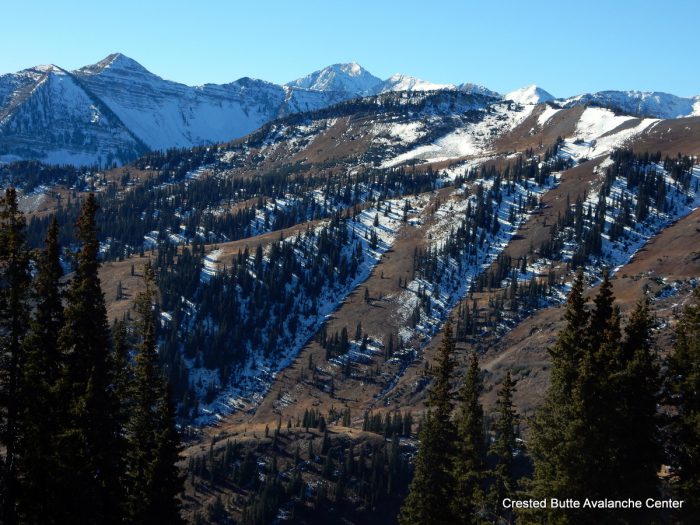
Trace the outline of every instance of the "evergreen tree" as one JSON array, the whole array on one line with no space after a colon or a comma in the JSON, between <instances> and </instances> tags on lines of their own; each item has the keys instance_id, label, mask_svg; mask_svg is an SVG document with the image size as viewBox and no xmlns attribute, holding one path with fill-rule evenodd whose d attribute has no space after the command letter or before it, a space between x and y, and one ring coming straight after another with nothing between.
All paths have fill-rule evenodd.
<instances>
[{"instance_id":1,"label":"evergreen tree","mask_svg":"<svg viewBox=\"0 0 700 525\"><path fill-rule=\"evenodd\" d=\"M150 490L149 496L151 501L152 519L146 522L150 524L177 525L184 522L180 514L180 496L183 490L184 477L177 465L180 459L181 444L179 434L175 425L176 415L175 406L173 402L169 385L166 381L162 390L155 409L156 414L154 425L156 435L154 454L151 464L152 476L154 483Z\"/></svg>"},{"instance_id":2,"label":"evergreen tree","mask_svg":"<svg viewBox=\"0 0 700 525\"><path fill-rule=\"evenodd\" d=\"M132 408L132 396L133 368L130 361L130 352L131 350L128 331L126 322L122 320L116 322L112 328L112 335L114 350L113 355L114 385L114 390L119 407L117 417L120 428L126 428Z\"/></svg>"},{"instance_id":3,"label":"evergreen tree","mask_svg":"<svg viewBox=\"0 0 700 525\"><path fill-rule=\"evenodd\" d=\"M517 490L517 480L515 471L514 458L518 446L516 441L518 424L518 417L513 405L513 396L516 384L508 370L498 392L496 406L497 418L494 428L494 440L489 450L489 454L494 463L492 471L492 484L489 496L491 511L491 515L497 516L500 522L512 523L514 517L511 509L504 509L501 502L506 498L514 498Z\"/></svg>"},{"instance_id":4,"label":"evergreen tree","mask_svg":"<svg viewBox=\"0 0 700 525\"><path fill-rule=\"evenodd\" d=\"M552 364L550 384L542 404L537 410L532 421L532 434L529 447L534 464L534 476L529 488L529 496L535 499L556 498L564 499L568 498L583 499L590 496L589 487L581 469L581 456L584 445L582 437L586 431L577 385L578 373L584 350L582 343L586 338L589 317L584 307L585 301L583 294L583 273L578 271L567 301L565 317L567 323L559 334L556 344L550 351ZM578 512L548 509L542 513L524 516L534 523L565 523L569 519L576 519Z\"/></svg>"},{"instance_id":5,"label":"evergreen tree","mask_svg":"<svg viewBox=\"0 0 700 525\"><path fill-rule=\"evenodd\" d=\"M128 427L127 479L128 483L128 513L130 522L137 524L175 524L181 522L178 496L182 489L183 480L176 465L179 458L179 443L174 421L174 410L169 391L159 368L154 314L155 288L153 270L147 265L145 273L145 291L139 294L136 301L138 320L137 330L140 339L135 359L133 388L131 398L132 409Z\"/></svg>"},{"instance_id":6,"label":"evergreen tree","mask_svg":"<svg viewBox=\"0 0 700 525\"><path fill-rule=\"evenodd\" d=\"M568 323L560 335L553 353L552 381L543 406L539 409L533 422L533 433L530 445L535 465L535 475L531 488L531 496L598 500L605 499L618 500L653 497L656 491L656 473L660 465L659 432L656 410L659 393L659 370L650 340L653 323L645 300L638 304L625 331L625 339L621 335L619 309L615 306L611 280L606 272L587 321L582 305L581 287L575 285L570 296L566 316ZM559 511L551 509L535 520L550 523L587 521L590 517L584 509L570 509ZM610 509L597 510L596 520L616 521L617 511ZM638 514L629 511L635 522L643 523L653 519L653 514L646 509ZM576 356L570 363L561 357ZM586 334L580 331L582 325L586 326ZM571 336L578 333L578 341Z\"/></svg>"},{"instance_id":7,"label":"evergreen tree","mask_svg":"<svg viewBox=\"0 0 700 525\"><path fill-rule=\"evenodd\" d=\"M24 362L23 349L23 340L26 334L29 322L29 308L28 304L30 279L29 268L29 257L25 247L25 219L18 207L16 190L9 188L0 202L0 444L4 449L4 459L0 465L0 504L2 524L12 525L17 522L19 438L22 393L21 389L22 367Z\"/></svg>"},{"instance_id":8,"label":"evergreen tree","mask_svg":"<svg viewBox=\"0 0 700 525\"><path fill-rule=\"evenodd\" d=\"M57 504L53 497L59 489L54 485L57 476L55 444L59 425L58 412L59 407L56 395L57 382L63 367L57 345L57 339L63 323L63 310L60 280L63 274L60 259L60 248L58 242L59 227L55 218L50 225L45 243L45 248L39 257L36 278L34 284L34 298L36 308L24 346L26 358L22 378L22 396L24 400L21 429L22 442L21 467L23 475L21 509L24 522L38 524L49 524L55 522L52 510Z\"/></svg>"},{"instance_id":9,"label":"evergreen tree","mask_svg":"<svg viewBox=\"0 0 700 525\"><path fill-rule=\"evenodd\" d=\"M471 356L469 369L459 393L459 405L456 423L457 435L455 455L453 469L456 486L455 497L452 502L454 515L457 519L456 523L470 524L478 522L476 514L483 504L483 493L481 485L484 477L485 440L483 426L483 409L479 401L479 397L483 388L477 355L474 351Z\"/></svg>"},{"instance_id":10,"label":"evergreen tree","mask_svg":"<svg viewBox=\"0 0 700 525\"><path fill-rule=\"evenodd\" d=\"M65 372L60 379L58 404L66 410L56 445L60 451L61 471L56 482L60 489L56 499L61 503L55 511L57 521L102 524L121 522L123 497L122 476L123 441L118 423L118 402L114 390L114 372L105 302L99 279L99 246L95 226L97 206L94 194L90 194L85 200L76 225L76 236L83 246L76 255L76 270L66 296L65 321L58 338L58 346L66 361Z\"/></svg>"},{"instance_id":11,"label":"evergreen tree","mask_svg":"<svg viewBox=\"0 0 700 525\"><path fill-rule=\"evenodd\" d=\"M619 459L617 467L619 478L616 483L616 488L620 489L620 497L627 498L642 499L655 496L658 490L658 478L657 473L663 461L660 432L661 424L657 407L660 403L661 382L659 364L651 338L654 321L650 312L648 299L644 298L638 302L624 331L625 335L622 345L621 371L609 381L617 394L616 403L617 407L613 438L616 444L613 450Z\"/></svg>"},{"instance_id":12,"label":"evergreen tree","mask_svg":"<svg viewBox=\"0 0 700 525\"><path fill-rule=\"evenodd\" d=\"M453 406L450 393L450 381L454 367L454 343L452 331L452 324L449 319L445 326L443 338L434 372L434 382L429 395L428 403L429 409L419 435L421 445L415 461L415 470L409 493L401 510L399 520L402 525L447 525L456 522L451 509L455 490L452 465L454 455L455 431L451 416Z\"/></svg>"},{"instance_id":13,"label":"evergreen tree","mask_svg":"<svg viewBox=\"0 0 700 525\"><path fill-rule=\"evenodd\" d=\"M670 447L673 454L673 462L679 479L675 487L678 497L686 501L680 515L687 523L698 522L700 518L700 288L695 288L693 302L685 308L679 320L676 330L676 340L669 360L668 379L671 403L676 412L670 423Z\"/></svg>"}]
</instances>

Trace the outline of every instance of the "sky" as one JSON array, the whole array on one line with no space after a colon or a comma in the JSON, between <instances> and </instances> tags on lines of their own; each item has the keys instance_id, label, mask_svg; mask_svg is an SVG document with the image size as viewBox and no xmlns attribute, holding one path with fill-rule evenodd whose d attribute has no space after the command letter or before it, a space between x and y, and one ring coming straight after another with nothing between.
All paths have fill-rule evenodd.
<instances>
[{"instance_id":1,"label":"sky","mask_svg":"<svg viewBox=\"0 0 700 525\"><path fill-rule=\"evenodd\" d=\"M696 0L629 0L587 1L501 0L479 1L402 0L306 1L225 0L13 1L0 1L0 75L36 65L52 63L69 70L96 62L113 52L122 52L161 77L192 85L230 82L246 75L282 84L334 63L356 62L381 79L398 72L440 83L476 82L502 94L533 82L558 97L609 89L660 90L682 96L700 95L700 39L696 38L700 15L700 3Z\"/></svg>"}]
</instances>

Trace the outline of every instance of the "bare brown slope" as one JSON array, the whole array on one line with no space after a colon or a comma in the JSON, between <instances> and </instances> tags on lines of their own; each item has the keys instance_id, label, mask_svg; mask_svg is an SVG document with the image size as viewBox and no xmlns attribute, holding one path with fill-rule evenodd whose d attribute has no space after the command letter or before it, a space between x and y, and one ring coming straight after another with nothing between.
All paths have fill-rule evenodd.
<instances>
[{"instance_id":1,"label":"bare brown slope","mask_svg":"<svg viewBox=\"0 0 700 525\"><path fill-rule=\"evenodd\" d=\"M631 146L637 151L647 150L651 152L661 151L663 155L675 156L680 152L687 155L700 155L700 116L663 120L647 129L631 142Z\"/></svg>"},{"instance_id":2,"label":"bare brown slope","mask_svg":"<svg viewBox=\"0 0 700 525\"><path fill-rule=\"evenodd\" d=\"M546 110L547 106L543 104L536 107L530 116L509 132L496 139L494 143L494 149L496 153L506 153L516 151L524 151L531 148L536 153L541 153L547 148L552 146L556 141L558 137L570 137L575 134L576 126L585 108L581 106L560 110L541 126L538 121L540 115Z\"/></svg>"}]
</instances>

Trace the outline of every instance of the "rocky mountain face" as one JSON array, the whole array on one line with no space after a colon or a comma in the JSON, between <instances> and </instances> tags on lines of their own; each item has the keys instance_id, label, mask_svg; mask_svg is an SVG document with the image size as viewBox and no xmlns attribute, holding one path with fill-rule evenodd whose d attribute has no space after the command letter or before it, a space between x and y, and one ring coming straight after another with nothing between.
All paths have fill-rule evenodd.
<instances>
[{"instance_id":1,"label":"rocky mountain face","mask_svg":"<svg viewBox=\"0 0 700 525\"><path fill-rule=\"evenodd\" d=\"M14 75L0 76L0 160L37 159L56 164L96 164L106 165L125 162L147 151L148 147L103 101L84 88L78 77L56 66L50 65L29 69Z\"/></svg>"},{"instance_id":2,"label":"rocky mountain face","mask_svg":"<svg viewBox=\"0 0 700 525\"><path fill-rule=\"evenodd\" d=\"M245 136L269 122L293 114L319 110L347 100L398 91L457 91L511 100L522 105L535 105L546 101L562 107L587 105L607 107L629 115L668 118L700 114L700 97L684 98L662 93L608 91L557 100L542 88L532 85L514 91L503 96L482 86L469 83L459 85L439 84L400 74L383 81L355 63L333 65L283 85L245 77L228 84L189 86L161 78L126 56L116 53L95 64L73 71L67 71L54 65L34 67L17 73L0 76L0 162L27 159L41 160L46 163L107 166L124 164L148 151L216 144Z\"/></svg>"}]
</instances>

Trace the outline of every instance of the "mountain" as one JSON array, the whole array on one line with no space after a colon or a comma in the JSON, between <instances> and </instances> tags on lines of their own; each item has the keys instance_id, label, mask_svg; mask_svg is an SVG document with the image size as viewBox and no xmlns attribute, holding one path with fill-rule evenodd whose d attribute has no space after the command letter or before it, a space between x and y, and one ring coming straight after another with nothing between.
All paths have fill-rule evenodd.
<instances>
[{"instance_id":1,"label":"mountain","mask_svg":"<svg viewBox=\"0 0 700 525\"><path fill-rule=\"evenodd\" d=\"M192 87L163 79L151 73L135 61L120 54L114 54L94 65L79 69L73 73L88 90L101 99L119 118L130 129L151 149L165 149L173 147L187 147L224 141L247 134L278 115L285 104L287 92L279 86L259 80L244 78L229 84Z\"/></svg>"},{"instance_id":2,"label":"mountain","mask_svg":"<svg viewBox=\"0 0 700 525\"><path fill-rule=\"evenodd\" d=\"M193 87L164 79L150 72L134 60L116 52L95 64L70 72L55 66L40 66L0 77L0 160L35 159L50 163L91 164L106 166L125 163L148 151L219 143L246 135L273 119L288 114L315 110L358 95L354 93L284 86L245 77L228 84L208 84Z\"/></svg>"},{"instance_id":3,"label":"mountain","mask_svg":"<svg viewBox=\"0 0 700 525\"><path fill-rule=\"evenodd\" d=\"M700 95L690 98L686 98L662 92L620 91L603 91L595 93L579 95L559 101L566 107L585 104L614 108L624 113L639 116L648 116L660 118L675 118L696 115L700 115Z\"/></svg>"},{"instance_id":4,"label":"mountain","mask_svg":"<svg viewBox=\"0 0 700 525\"><path fill-rule=\"evenodd\" d=\"M301 88L316 91L340 93L347 98L354 98L365 95L373 94L382 83L381 79L375 77L356 62L343 64L335 64L288 83L286 86L293 88Z\"/></svg>"},{"instance_id":5,"label":"mountain","mask_svg":"<svg viewBox=\"0 0 700 525\"><path fill-rule=\"evenodd\" d=\"M503 97L507 100L511 100L521 104L537 104L548 101L554 100L554 97L549 93L543 89L533 84L515 90L508 93Z\"/></svg>"},{"instance_id":6,"label":"mountain","mask_svg":"<svg viewBox=\"0 0 700 525\"><path fill-rule=\"evenodd\" d=\"M495 98L503 98L500 94L485 87L477 84L469 83L464 83L457 86L457 90L461 91L474 94L479 94L489 96Z\"/></svg>"},{"instance_id":7,"label":"mountain","mask_svg":"<svg viewBox=\"0 0 700 525\"><path fill-rule=\"evenodd\" d=\"M14 75L4 75L0 77L0 160L38 159L57 164L101 164L124 163L145 152L149 149L145 142L138 136L101 100L83 86L79 78L57 66L49 65L27 69Z\"/></svg>"}]
</instances>

